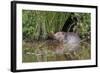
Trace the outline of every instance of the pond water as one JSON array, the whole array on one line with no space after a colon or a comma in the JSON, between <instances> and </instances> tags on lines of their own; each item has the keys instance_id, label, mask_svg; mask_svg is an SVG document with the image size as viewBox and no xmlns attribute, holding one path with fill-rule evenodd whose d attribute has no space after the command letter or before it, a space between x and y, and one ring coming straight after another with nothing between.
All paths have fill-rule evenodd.
<instances>
[{"instance_id":1,"label":"pond water","mask_svg":"<svg viewBox=\"0 0 100 73\"><path fill-rule=\"evenodd\" d=\"M82 60L91 59L91 50L90 43L86 42L81 43L80 45L80 49L76 51L71 52L67 51L65 53L64 48L68 48L66 47L68 46L64 47L64 44L61 42L54 40L41 40L43 41L37 40L39 41L34 40L33 42L27 42L23 41L22 46L23 47L22 50L23 54L22 52L22 62L26 63L33 62L41 62L56 61L61 61L76 60Z\"/></svg>"}]
</instances>

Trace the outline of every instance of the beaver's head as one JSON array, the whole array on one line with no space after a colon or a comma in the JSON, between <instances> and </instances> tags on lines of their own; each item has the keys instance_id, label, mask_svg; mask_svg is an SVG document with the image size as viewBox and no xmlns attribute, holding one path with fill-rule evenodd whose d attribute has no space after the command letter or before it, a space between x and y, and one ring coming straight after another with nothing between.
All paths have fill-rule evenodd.
<instances>
[{"instance_id":1,"label":"beaver's head","mask_svg":"<svg viewBox=\"0 0 100 73\"><path fill-rule=\"evenodd\" d=\"M64 32L58 32L54 34L54 39L61 41L65 40L64 39Z\"/></svg>"}]
</instances>

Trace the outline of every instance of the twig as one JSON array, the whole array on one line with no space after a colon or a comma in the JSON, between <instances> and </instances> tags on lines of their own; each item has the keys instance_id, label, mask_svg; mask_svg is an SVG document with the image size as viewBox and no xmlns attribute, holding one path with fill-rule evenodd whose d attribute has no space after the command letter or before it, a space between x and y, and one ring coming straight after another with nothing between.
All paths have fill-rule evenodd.
<instances>
[{"instance_id":1,"label":"twig","mask_svg":"<svg viewBox=\"0 0 100 73\"><path fill-rule=\"evenodd\" d=\"M71 28L74 24L75 23L72 23L69 28L67 32L69 32Z\"/></svg>"}]
</instances>

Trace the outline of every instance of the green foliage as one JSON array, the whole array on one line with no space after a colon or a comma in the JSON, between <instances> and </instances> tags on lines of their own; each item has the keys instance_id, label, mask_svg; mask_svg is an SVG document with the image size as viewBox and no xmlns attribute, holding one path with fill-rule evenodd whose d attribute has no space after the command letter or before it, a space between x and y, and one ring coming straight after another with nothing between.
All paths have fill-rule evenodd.
<instances>
[{"instance_id":1,"label":"green foliage","mask_svg":"<svg viewBox=\"0 0 100 73\"><path fill-rule=\"evenodd\" d=\"M77 30L80 35L81 38L86 38L88 36L90 39L90 34L91 28L90 30L91 26L90 28L91 22L91 14L89 13L81 13L77 14L80 16L80 21L77 26Z\"/></svg>"},{"instance_id":2,"label":"green foliage","mask_svg":"<svg viewBox=\"0 0 100 73\"><path fill-rule=\"evenodd\" d=\"M24 10L22 12L22 16L23 32L23 39L28 40L38 39L36 40L41 39L46 39L48 34L48 33L52 32L54 33L60 31L61 31L62 28L64 24L67 19L71 14L70 12L60 12L44 11ZM83 38L85 34L87 34L90 30L90 23L91 25L90 21L91 17L90 18L90 13L73 13L75 14L71 17L77 16L75 17L80 17L79 21L76 26L75 28L75 32L76 30L80 35L82 38Z\"/></svg>"},{"instance_id":3,"label":"green foliage","mask_svg":"<svg viewBox=\"0 0 100 73\"><path fill-rule=\"evenodd\" d=\"M48 38L47 37L47 34L51 32L56 32L61 30L64 24L68 17L71 13L59 12L55 12L41 11L35 11L27 10L23 10L22 13L23 16L22 17L23 31L23 39L31 40L36 39L41 39L39 38L44 39Z\"/></svg>"}]
</instances>

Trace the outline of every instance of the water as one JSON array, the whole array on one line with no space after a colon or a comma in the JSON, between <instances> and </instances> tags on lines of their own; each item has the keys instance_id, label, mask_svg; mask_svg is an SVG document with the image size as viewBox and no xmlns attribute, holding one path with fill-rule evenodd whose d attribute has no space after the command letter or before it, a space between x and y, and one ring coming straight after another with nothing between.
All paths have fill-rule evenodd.
<instances>
[{"instance_id":1,"label":"water","mask_svg":"<svg viewBox=\"0 0 100 73\"><path fill-rule=\"evenodd\" d=\"M58 40L51 40L37 41L36 40L33 42L27 42L23 41L23 46L22 50L23 50L22 58L22 62L26 63L33 62L41 62L56 61L60 61L75 60L81 60L90 59L91 57L90 46L89 42L87 45L86 43L84 44L85 43L80 44L80 50L73 52L62 52L62 48L63 50L64 48L62 43L57 41ZM58 52L56 51L59 50ZM66 47L67 49L67 46Z\"/></svg>"}]
</instances>

